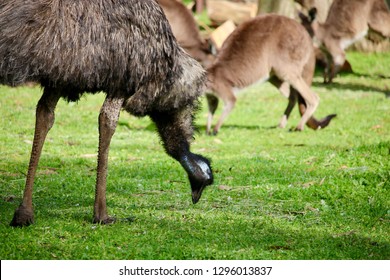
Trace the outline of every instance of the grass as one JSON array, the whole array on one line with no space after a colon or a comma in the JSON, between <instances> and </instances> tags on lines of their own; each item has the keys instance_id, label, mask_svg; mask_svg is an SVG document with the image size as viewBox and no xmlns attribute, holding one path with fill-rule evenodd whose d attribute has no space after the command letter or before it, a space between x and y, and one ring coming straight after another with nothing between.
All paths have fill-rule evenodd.
<instances>
[{"instance_id":1,"label":"grass","mask_svg":"<svg viewBox=\"0 0 390 280\"><path fill-rule=\"evenodd\" d=\"M9 224L14 212L21 200L33 134L35 107L41 93L38 87L26 87L12 88L1 86L0 119L0 233L0 259L283 259L390 259L390 101L388 97L390 90L390 54L369 54L349 53L348 58L356 73L338 76L333 85L323 85L321 75L316 76L313 88L320 95L321 103L315 115L318 119L333 112L339 114L326 129L315 131L307 129L299 133L293 133L286 129L270 128L277 124L287 102L274 88L267 84L249 88L239 94L237 106L216 137L205 136L206 104L196 118L200 129L192 146L192 151L212 157L216 183L206 189L200 202L192 206L189 185L184 171L179 164L165 154L154 131L154 126L148 118L138 119L123 112L112 142L110 153L107 197L110 214L118 217L118 222L109 226L91 224L98 136L97 119L104 94L89 95L76 104L60 101L56 111L56 122L49 134L42 155L34 189L35 224L26 228L11 228ZM298 124L299 116L296 109L288 122L289 128Z\"/></svg>"}]
</instances>

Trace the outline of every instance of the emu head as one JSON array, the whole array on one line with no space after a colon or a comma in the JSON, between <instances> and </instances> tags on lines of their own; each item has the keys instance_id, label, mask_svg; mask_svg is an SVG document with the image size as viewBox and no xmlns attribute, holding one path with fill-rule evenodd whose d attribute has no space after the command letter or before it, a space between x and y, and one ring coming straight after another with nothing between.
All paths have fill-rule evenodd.
<instances>
[{"instance_id":1,"label":"emu head","mask_svg":"<svg viewBox=\"0 0 390 280\"><path fill-rule=\"evenodd\" d=\"M205 187L213 183L213 177L211 168L209 160L202 156L190 153L181 158L180 162L186 171L190 182L192 193L192 201L194 204L198 202L200 198Z\"/></svg>"}]
</instances>

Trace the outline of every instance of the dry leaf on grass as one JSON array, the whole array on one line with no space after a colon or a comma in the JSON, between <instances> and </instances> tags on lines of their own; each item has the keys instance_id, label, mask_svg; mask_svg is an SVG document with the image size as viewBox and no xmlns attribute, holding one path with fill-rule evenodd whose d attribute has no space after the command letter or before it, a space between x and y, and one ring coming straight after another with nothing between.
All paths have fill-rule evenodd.
<instances>
[{"instance_id":1,"label":"dry leaf on grass","mask_svg":"<svg viewBox=\"0 0 390 280\"><path fill-rule=\"evenodd\" d=\"M219 188L217 189L222 190L229 191L233 188L225 185L221 185L217 187Z\"/></svg>"}]
</instances>

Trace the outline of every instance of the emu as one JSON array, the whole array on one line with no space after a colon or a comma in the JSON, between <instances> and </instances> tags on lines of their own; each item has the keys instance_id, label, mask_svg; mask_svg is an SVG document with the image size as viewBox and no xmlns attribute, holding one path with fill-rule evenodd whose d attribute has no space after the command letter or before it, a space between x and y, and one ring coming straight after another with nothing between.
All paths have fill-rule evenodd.
<instances>
[{"instance_id":1,"label":"emu","mask_svg":"<svg viewBox=\"0 0 390 280\"><path fill-rule=\"evenodd\" d=\"M213 183L213 176L209 160L190 151L190 144L194 131L193 123L195 110L199 105L198 99L202 93L205 80L205 73L201 66L179 47L162 10L155 0L138 0L116 1L94 0L85 1L69 0L3 0L0 4L0 83L13 86L32 81L42 84L43 93L37 105L35 131L23 198L11 222L11 226L27 226L34 222L32 199L34 179L45 138L55 119L54 111L60 97L70 102L79 100L84 93L105 92L106 97L99 114L99 141L93 223L110 224L115 220L108 215L106 204L106 182L109 147L122 109L133 115L141 117L148 116L154 121L166 152L181 164L187 173L191 187L193 204L198 202L205 187Z\"/></svg>"}]
</instances>

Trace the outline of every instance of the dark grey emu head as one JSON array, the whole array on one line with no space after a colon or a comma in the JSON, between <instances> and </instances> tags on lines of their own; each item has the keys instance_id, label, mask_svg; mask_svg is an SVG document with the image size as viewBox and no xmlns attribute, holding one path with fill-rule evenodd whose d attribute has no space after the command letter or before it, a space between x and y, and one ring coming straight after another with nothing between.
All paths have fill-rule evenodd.
<instances>
[{"instance_id":1,"label":"dark grey emu head","mask_svg":"<svg viewBox=\"0 0 390 280\"><path fill-rule=\"evenodd\" d=\"M160 6L153 0L132 0L122 1L90 0L86 1L70 0L2 0L0 4L0 83L15 86L31 81L39 83L43 86L43 94L37 105L35 133L23 200L11 221L11 226L23 226L33 223L32 191L35 174L43 145L47 134L54 122L54 112L57 102L61 97L69 101L77 101L85 93L106 92L106 98L99 115L99 143L96 190L93 221L99 223L109 223L114 220L107 215L105 194L109 145L115 131L121 108L137 116L149 116L155 122L166 152L180 163L188 174L192 190L192 199L194 203L198 201L204 188L214 181L209 161L202 156L190 153L190 142L193 137L193 119L204 84L205 74L201 66L178 46Z\"/></svg>"}]
</instances>

